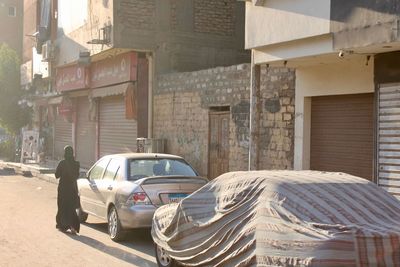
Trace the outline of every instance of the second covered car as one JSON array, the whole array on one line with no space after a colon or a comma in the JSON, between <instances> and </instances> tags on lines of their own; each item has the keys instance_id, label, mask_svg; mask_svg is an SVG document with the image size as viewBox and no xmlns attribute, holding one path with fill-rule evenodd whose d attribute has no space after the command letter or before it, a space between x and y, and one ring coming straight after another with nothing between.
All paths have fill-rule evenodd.
<instances>
[{"instance_id":1,"label":"second covered car","mask_svg":"<svg viewBox=\"0 0 400 267\"><path fill-rule=\"evenodd\" d=\"M207 179L198 176L195 170L182 158L178 156L163 154L128 153L130 154L117 154L105 156L98 161L87 173L87 177L77 180L81 206L79 213L81 222L86 221L88 214L107 220L109 233L112 240L117 241L123 238L127 230L131 229L151 227L152 217L157 207L178 201L190 194L207 183Z\"/></svg>"}]
</instances>

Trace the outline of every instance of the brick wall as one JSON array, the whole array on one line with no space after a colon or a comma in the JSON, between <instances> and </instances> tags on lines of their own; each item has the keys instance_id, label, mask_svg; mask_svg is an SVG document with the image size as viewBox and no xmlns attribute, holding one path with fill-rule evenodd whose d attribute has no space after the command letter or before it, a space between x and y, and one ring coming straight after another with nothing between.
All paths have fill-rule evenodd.
<instances>
[{"instance_id":1,"label":"brick wall","mask_svg":"<svg viewBox=\"0 0 400 267\"><path fill-rule=\"evenodd\" d=\"M155 28L155 13L156 5L155 0L120 0L120 5L119 3L117 13L121 19L120 21L126 29L152 30L156 29Z\"/></svg>"},{"instance_id":2,"label":"brick wall","mask_svg":"<svg viewBox=\"0 0 400 267\"><path fill-rule=\"evenodd\" d=\"M178 2L182 0L170 0L171 5L171 9L170 20L171 28L172 30L176 30L178 23L177 15L178 9Z\"/></svg>"},{"instance_id":3,"label":"brick wall","mask_svg":"<svg viewBox=\"0 0 400 267\"><path fill-rule=\"evenodd\" d=\"M154 137L166 139L166 152L181 155L191 163L202 175L206 176L208 169L208 134L209 130L208 119L210 109L229 106L231 112L229 143L230 148L229 159L229 171L246 170L248 165L249 125L250 64L243 64L235 66L215 68L201 71L162 75L158 79L158 87L154 94ZM293 165L294 107L294 72L287 69L271 69L267 72L263 67L261 82L263 109L261 116L260 169L291 169Z\"/></svg>"},{"instance_id":4,"label":"brick wall","mask_svg":"<svg viewBox=\"0 0 400 267\"><path fill-rule=\"evenodd\" d=\"M214 34L231 36L234 34L235 28L235 5L237 4L237 0L194 0L194 28L196 32L207 33L212 33Z\"/></svg>"}]
</instances>

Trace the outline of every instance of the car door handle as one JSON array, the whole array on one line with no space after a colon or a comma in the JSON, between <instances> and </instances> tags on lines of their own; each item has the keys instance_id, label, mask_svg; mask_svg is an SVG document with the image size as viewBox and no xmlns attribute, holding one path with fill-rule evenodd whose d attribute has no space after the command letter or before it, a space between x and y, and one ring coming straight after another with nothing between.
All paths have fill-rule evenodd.
<instances>
[{"instance_id":1,"label":"car door handle","mask_svg":"<svg viewBox=\"0 0 400 267\"><path fill-rule=\"evenodd\" d=\"M113 188L110 184L107 188L107 190L110 190L110 192Z\"/></svg>"},{"instance_id":2,"label":"car door handle","mask_svg":"<svg viewBox=\"0 0 400 267\"><path fill-rule=\"evenodd\" d=\"M89 184L90 188L95 189L97 188L97 185L92 183Z\"/></svg>"}]
</instances>

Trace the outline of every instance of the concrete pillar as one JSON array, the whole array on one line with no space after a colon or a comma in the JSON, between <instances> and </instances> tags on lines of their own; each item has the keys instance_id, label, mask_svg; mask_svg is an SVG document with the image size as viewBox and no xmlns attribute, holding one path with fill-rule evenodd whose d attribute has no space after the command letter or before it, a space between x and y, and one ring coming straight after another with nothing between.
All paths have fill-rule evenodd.
<instances>
[{"instance_id":1,"label":"concrete pillar","mask_svg":"<svg viewBox=\"0 0 400 267\"><path fill-rule=\"evenodd\" d=\"M252 49L251 66L251 72L250 95L250 125L249 148L249 163L248 170L257 170L259 162L259 142L260 124L261 102L260 77L260 65L254 64L254 52Z\"/></svg>"}]
</instances>

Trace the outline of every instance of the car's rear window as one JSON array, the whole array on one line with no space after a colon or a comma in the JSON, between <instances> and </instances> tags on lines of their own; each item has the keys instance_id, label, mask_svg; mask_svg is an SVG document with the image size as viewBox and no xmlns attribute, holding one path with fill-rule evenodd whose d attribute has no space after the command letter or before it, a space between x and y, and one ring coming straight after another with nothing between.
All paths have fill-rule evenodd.
<instances>
[{"instance_id":1,"label":"car's rear window","mask_svg":"<svg viewBox=\"0 0 400 267\"><path fill-rule=\"evenodd\" d=\"M151 176L197 176L197 175L193 168L184 161L175 159L131 159L129 162L129 180L135 180Z\"/></svg>"}]
</instances>

